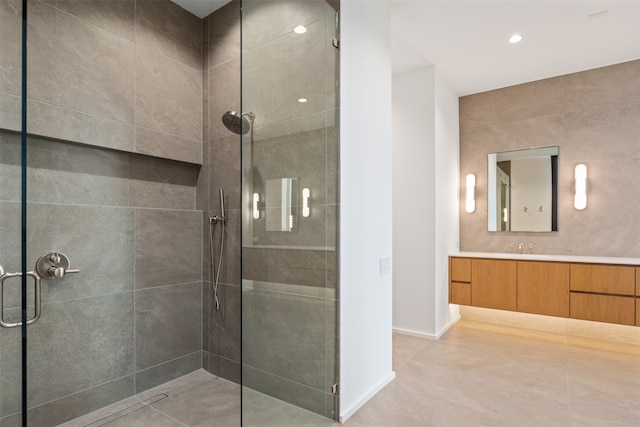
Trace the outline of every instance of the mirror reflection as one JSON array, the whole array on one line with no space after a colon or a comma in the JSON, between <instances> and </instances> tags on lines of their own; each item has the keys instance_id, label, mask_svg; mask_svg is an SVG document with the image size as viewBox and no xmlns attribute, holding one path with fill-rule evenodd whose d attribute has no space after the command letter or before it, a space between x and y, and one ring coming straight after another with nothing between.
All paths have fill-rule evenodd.
<instances>
[{"instance_id":1,"label":"mirror reflection","mask_svg":"<svg viewBox=\"0 0 640 427\"><path fill-rule=\"evenodd\" d=\"M297 205L298 178L282 178L280 179L272 179L266 181L266 203L265 207L266 221L266 231L293 231L295 223L294 218L294 209Z\"/></svg>"},{"instance_id":2,"label":"mirror reflection","mask_svg":"<svg viewBox=\"0 0 640 427\"><path fill-rule=\"evenodd\" d=\"M557 231L557 191L558 169L558 146L515 151L495 153L490 153L488 157L488 231L513 231L544 232Z\"/></svg>"}]
</instances>

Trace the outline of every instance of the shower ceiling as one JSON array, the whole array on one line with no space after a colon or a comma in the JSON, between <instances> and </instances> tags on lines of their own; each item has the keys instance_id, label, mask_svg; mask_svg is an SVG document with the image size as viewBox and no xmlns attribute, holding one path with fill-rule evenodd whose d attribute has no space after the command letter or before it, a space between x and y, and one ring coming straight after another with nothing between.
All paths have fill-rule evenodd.
<instances>
[{"instance_id":1,"label":"shower ceiling","mask_svg":"<svg viewBox=\"0 0 640 427\"><path fill-rule=\"evenodd\" d=\"M232 0L170 0L172 1L193 14L199 17L199 18L203 18L230 2Z\"/></svg>"}]
</instances>

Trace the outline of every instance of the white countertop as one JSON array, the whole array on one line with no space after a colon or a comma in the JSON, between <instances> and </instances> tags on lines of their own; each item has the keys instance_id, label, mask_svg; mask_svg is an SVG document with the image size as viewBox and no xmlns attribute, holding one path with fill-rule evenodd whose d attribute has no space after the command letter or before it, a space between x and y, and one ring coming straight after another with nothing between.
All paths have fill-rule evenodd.
<instances>
[{"instance_id":1,"label":"white countertop","mask_svg":"<svg viewBox=\"0 0 640 427\"><path fill-rule=\"evenodd\" d=\"M566 255L558 255L536 254L526 253L522 254L518 253L504 253L482 252L458 252L449 254L449 256L479 258L504 259L539 261L575 262L603 264L634 265L640 266L640 258L608 257L588 256Z\"/></svg>"}]
</instances>

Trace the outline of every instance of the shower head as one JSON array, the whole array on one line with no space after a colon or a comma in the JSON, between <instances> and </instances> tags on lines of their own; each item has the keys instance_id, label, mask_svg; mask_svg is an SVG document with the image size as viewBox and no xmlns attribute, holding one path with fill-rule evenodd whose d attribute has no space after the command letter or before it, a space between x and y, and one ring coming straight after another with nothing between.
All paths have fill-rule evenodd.
<instances>
[{"instance_id":1,"label":"shower head","mask_svg":"<svg viewBox=\"0 0 640 427\"><path fill-rule=\"evenodd\" d=\"M251 127L254 117L255 117L253 113L238 113L234 111L227 111L222 117L222 121L225 126L232 132L239 135L248 133ZM249 120L246 118L247 116Z\"/></svg>"}]
</instances>

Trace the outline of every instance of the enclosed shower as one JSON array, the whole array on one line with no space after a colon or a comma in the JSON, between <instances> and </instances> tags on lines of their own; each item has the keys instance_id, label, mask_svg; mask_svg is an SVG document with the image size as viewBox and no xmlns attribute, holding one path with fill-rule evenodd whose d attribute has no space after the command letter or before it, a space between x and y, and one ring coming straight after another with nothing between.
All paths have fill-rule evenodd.
<instances>
[{"instance_id":1,"label":"enclosed shower","mask_svg":"<svg viewBox=\"0 0 640 427\"><path fill-rule=\"evenodd\" d=\"M337 129L337 11L325 1L234 0L202 18L167 0L86 1L82 0L0 0L0 362L0 426L161 425L171 419L186 425L279 425L290 422L330 425L338 406L337 293L338 144Z\"/></svg>"}]
</instances>

